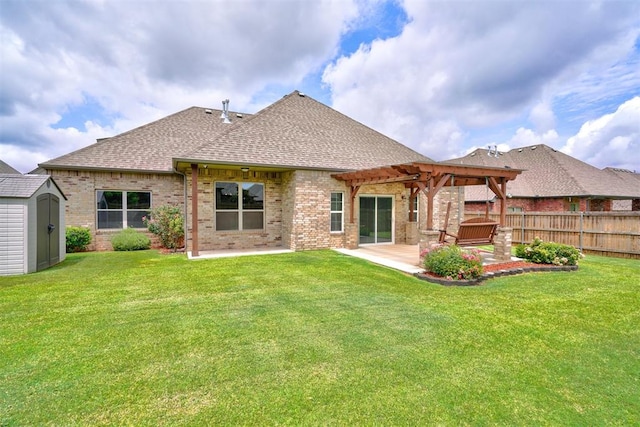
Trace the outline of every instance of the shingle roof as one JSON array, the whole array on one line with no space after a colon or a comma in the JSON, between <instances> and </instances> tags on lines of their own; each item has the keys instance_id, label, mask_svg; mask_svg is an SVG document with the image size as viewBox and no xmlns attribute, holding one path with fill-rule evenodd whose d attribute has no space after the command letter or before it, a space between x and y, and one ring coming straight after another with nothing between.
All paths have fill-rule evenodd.
<instances>
[{"instance_id":1,"label":"shingle roof","mask_svg":"<svg viewBox=\"0 0 640 427\"><path fill-rule=\"evenodd\" d=\"M39 165L46 169L66 168L81 169L107 169L169 172L173 171L172 158L189 152L206 141L215 140L216 136L232 127L240 125L247 118L237 118L235 112L228 113L233 119L232 124L225 124L220 120L221 110L192 107L113 137L101 139L96 143Z\"/></svg>"},{"instance_id":2,"label":"shingle roof","mask_svg":"<svg viewBox=\"0 0 640 427\"><path fill-rule=\"evenodd\" d=\"M446 162L455 164L509 167L525 170L518 178L508 184L508 192L514 197L565 197L569 196L584 197L625 198L640 198L640 186L633 185L634 180L597 168L543 144L513 149L507 152L500 152L498 157L488 155L490 151L483 149L478 149L463 157ZM486 200L486 190L471 187L465 189L466 200ZM493 193L489 191L489 198L493 198Z\"/></svg>"},{"instance_id":3,"label":"shingle roof","mask_svg":"<svg viewBox=\"0 0 640 427\"><path fill-rule=\"evenodd\" d=\"M8 164L1 160L0 161L0 174L21 174L20 172L12 167Z\"/></svg>"},{"instance_id":4,"label":"shingle roof","mask_svg":"<svg viewBox=\"0 0 640 427\"><path fill-rule=\"evenodd\" d=\"M29 198L51 177L47 175L27 175L8 173L0 173L0 197L15 198Z\"/></svg>"},{"instance_id":5,"label":"shingle roof","mask_svg":"<svg viewBox=\"0 0 640 427\"><path fill-rule=\"evenodd\" d=\"M47 169L63 168L86 169L92 168L168 172L173 171L174 159L190 162L273 166L293 168L348 170L411 162L434 162L427 157L299 92L295 91L253 115L244 114L242 118L230 112L231 125L222 123L220 109L206 115L204 108L193 107L111 138L103 139L92 145L40 165Z\"/></svg>"},{"instance_id":6,"label":"shingle roof","mask_svg":"<svg viewBox=\"0 0 640 427\"><path fill-rule=\"evenodd\" d=\"M427 157L315 100L295 91L246 120L243 124L227 131L212 142L207 142L184 158L188 160L204 161L215 159L230 163L262 165L274 165L295 168L350 170L411 162L434 162Z\"/></svg>"}]
</instances>

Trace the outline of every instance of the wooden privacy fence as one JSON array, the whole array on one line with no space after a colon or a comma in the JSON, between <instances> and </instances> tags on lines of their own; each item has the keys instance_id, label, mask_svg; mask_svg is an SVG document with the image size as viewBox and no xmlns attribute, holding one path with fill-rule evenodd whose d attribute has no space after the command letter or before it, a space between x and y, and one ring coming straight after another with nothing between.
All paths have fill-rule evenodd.
<instances>
[{"instance_id":1,"label":"wooden privacy fence","mask_svg":"<svg viewBox=\"0 0 640 427\"><path fill-rule=\"evenodd\" d=\"M520 212L507 214L505 226L513 228L512 243L530 243L536 236L543 240L572 245L584 252L599 253L606 255L640 259L640 212L622 211L618 212ZM486 212L472 211L465 211L464 220L480 216L484 217ZM490 219L499 221L499 214L489 214Z\"/></svg>"}]
</instances>

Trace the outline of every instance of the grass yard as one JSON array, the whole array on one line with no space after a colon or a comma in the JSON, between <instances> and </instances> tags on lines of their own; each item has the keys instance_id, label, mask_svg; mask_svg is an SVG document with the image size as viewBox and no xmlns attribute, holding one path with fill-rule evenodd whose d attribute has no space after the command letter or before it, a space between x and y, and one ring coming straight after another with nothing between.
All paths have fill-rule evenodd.
<instances>
[{"instance_id":1,"label":"grass yard","mask_svg":"<svg viewBox=\"0 0 640 427\"><path fill-rule=\"evenodd\" d=\"M62 265L31 275L0 278L0 425L290 425L640 425L640 261L591 256L581 261L578 272L535 273L493 279L478 287L443 287L330 251L192 261L180 256L147 251L71 254Z\"/></svg>"}]
</instances>

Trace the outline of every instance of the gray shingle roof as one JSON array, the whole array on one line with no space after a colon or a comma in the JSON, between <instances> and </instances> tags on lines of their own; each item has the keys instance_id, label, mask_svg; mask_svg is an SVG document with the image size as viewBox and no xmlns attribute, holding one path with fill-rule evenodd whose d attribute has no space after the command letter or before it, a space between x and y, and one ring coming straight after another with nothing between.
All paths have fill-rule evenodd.
<instances>
[{"instance_id":1,"label":"gray shingle roof","mask_svg":"<svg viewBox=\"0 0 640 427\"><path fill-rule=\"evenodd\" d=\"M455 164L509 167L525 170L518 178L508 184L508 192L515 197L566 197L570 196L583 197L624 198L640 198L640 186L634 184L635 178L599 169L545 145L541 144L532 146L513 149L507 152L501 152L497 158L488 154L488 150L478 149L463 157L446 162ZM486 194L484 189L469 187L464 191L468 200L486 200ZM493 198L493 193L489 190L489 198ZM638 175L628 171L633 176Z\"/></svg>"},{"instance_id":2,"label":"gray shingle roof","mask_svg":"<svg viewBox=\"0 0 640 427\"><path fill-rule=\"evenodd\" d=\"M182 156L207 141L212 141L221 133L241 124L248 115L241 119L236 117L236 112L229 114L233 120L231 124L225 124L220 120L221 110L192 107L113 137L101 139L96 143L39 165L46 169L66 168L79 169L110 169L139 171L172 172L172 157Z\"/></svg>"},{"instance_id":3,"label":"gray shingle roof","mask_svg":"<svg viewBox=\"0 0 640 427\"><path fill-rule=\"evenodd\" d=\"M204 108L193 107L116 136L104 139L90 146L41 164L43 168L109 169L169 172L174 168L173 159L202 163L221 163L335 170L349 170L412 162L432 162L432 160L311 98L294 91L254 115L243 114L243 118L237 117L236 113L230 113L231 124L222 124L220 109L206 115Z\"/></svg>"},{"instance_id":4,"label":"gray shingle roof","mask_svg":"<svg viewBox=\"0 0 640 427\"><path fill-rule=\"evenodd\" d=\"M351 170L412 162L434 162L427 157L315 100L295 91L246 120L242 125L231 129L221 135L215 141L205 143L184 158L203 162L213 159L230 163L260 165L272 165L299 168Z\"/></svg>"},{"instance_id":5,"label":"gray shingle roof","mask_svg":"<svg viewBox=\"0 0 640 427\"><path fill-rule=\"evenodd\" d=\"M0 174L21 174L20 172L12 167L8 164L1 160L0 161Z\"/></svg>"},{"instance_id":6,"label":"gray shingle roof","mask_svg":"<svg viewBox=\"0 0 640 427\"><path fill-rule=\"evenodd\" d=\"M15 198L30 198L50 177L47 175L27 175L8 173L0 173L0 197Z\"/></svg>"}]
</instances>

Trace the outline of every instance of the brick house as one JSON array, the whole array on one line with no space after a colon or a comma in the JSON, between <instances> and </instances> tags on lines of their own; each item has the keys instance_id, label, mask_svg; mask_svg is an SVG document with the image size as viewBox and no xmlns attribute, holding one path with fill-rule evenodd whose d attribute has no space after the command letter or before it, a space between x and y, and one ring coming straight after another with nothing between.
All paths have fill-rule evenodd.
<instances>
[{"instance_id":1,"label":"brick house","mask_svg":"<svg viewBox=\"0 0 640 427\"><path fill-rule=\"evenodd\" d=\"M186 249L197 255L199 251L262 248L283 248L299 250L339 247L353 248L360 244L417 243L417 230L437 225L436 178L443 182L450 177L430 159L295 90L254 115L228 111L228 101L223 103L223 110L193 107L113 137L100 139L97 143L39 165L42 171L53 176L67 197L66 224L88 227L93 235L92 250L110 250L110 237L122 228L131 227L144 229L143 218L150 208L168 204L180 206L186 217ZM515 176L510 170L457 167L458 171L496 176L495 191ZM366 178L338 175L348 171L364 171ZM394 169L387 165L406 165Z\"/></svg>"},{"instance_id":2,"label":"brick house","mask_svg":"<svg viewBox=\"0 0 640 427\"><path fill-rule=\"evenodd\" d=\"M198 247L205 250L283 247L295 250L347 246L344 228L344 213L351 201L346 196L346 185L330 176L335 172L410 162L433 162L430 159L299 92L295 91L255 114L243 114L229 111L223 103L223 110L193 107L113 137L100 139L97 143L39 165L48 174L52 175L67 196L67 224L89 227L93 234L92 250L110 250L110 236L124 227L144 228L142 218L151 207L170 204L180 206L187 215L187 246L191 246L193 235L193 206L197 211ZM373 242L405 242L404 220L408 210L407 191L403 185L391 183L361 189L359 198L394 220L392 227L386 219L370 237ZM196 188L194 193L193 164L197 170Z\"/></svg>"},{"instance_id":3,"label":"brick house","mask_svg":"<svg viewBox=\"0 0 640 427\"><path fill-rule=\"evenodd\" d=\"M508 211L515 212L604 211L610 211L618 209L640 210L640 174L625 170L606 168L601 170L541 143L540 145L517 148L502 153L496 150L478 149L463 157L447 161L452 164L509 167L523 170L519 178L510 185L507 206ZM465 211L484 211L488 201L490 213L498 210L495 194L491 190L483 186L467 186L465 190Z\"/></svg>"}]
</instances>

